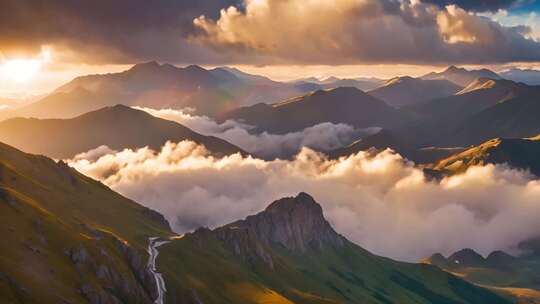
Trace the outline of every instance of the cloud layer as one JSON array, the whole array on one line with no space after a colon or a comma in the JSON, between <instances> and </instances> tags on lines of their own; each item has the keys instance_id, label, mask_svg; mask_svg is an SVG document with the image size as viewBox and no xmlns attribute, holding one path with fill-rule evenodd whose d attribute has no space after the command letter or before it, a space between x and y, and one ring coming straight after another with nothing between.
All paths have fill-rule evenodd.
<instances>
[{"instance_id":1,"label":"cloud layer","mask_svg":"<svg viewBox=\"0 0 540 304\"><path fill-rule=\"evenodd\" d=\"M20 54L21 52L38 53L43 45L54 46L55 57L76 62L93 63L114 63L129 64L140 61L157 60L176 62L220 62L224 57L203 48L191 46L184 39L193 31L192 20L201 14L216 16L220 8L230 5L238 5L239 0L199 0L195 1L159 0L155 1L137 0L96 1L76 0L1 0L0 5L0 51L9 57L10 53Z\"/></svg>"},{"instance_id":2,"label":"cloud layer","mask_svg":"<svg viewBox=\"0 0 540 304\"><path fill-rule=\"evenodd\" d=\"M64 62L128 64L141 61L156 60L177 63L218 64L274 64L278 63L321 64L401 63L412 64L435 63L497 63L513 61L540 61L540 44L524 38L527 27L505 27L489 19L467 13L470 12L493 12L497 9L511 7L515 1L403 0L339 0L335 1L271 0L210 0L188 1L164 0L151 1L139 0L96 1L74 0L5 0L0 2L0 52L7 57L26 52L37 54L44 45L52 47L56 58Z\"/></svg>"},{"instance_id":3,"label":"cloud layer","mask_svg":"<svg viewBox=\"0 0 540 304\"><path fill-rule=\"evenodd\" d=\"M479 12L495 12L500 9L505 9L509 8L513 6L518 6L524 2L527 2L527 0L523 1L524 0L476 0L472 1L470 0L423 0L424 2L436 4L442 8L449 5L456 5L464 9Z\"/></svg>"},{"instance_id":4,"label":"cloud layer","mask_svg":"<svg viewBox=\"0 0 540 304\"><path fill-rule=\"evenodd\" d=\"M305 129L298 132L293 132L281 135L264 132L260 134L251 134L250 130L254 127L231 120L219 124L208 117L192 115L186 110L163 109L159 110L148 108L134 107L137 109L145 111L154 116L169 120L175 121L199 133L218 137L238 146L244 150L265 159L284 158L289 158L298 152L303 147L309 147L318 151L329 151L349 144L355 140L370 134L378 132L381 128L369 128L359 130L345 124L322 123Z\"/></svg>"},{"instance_id":5,"label":"cloud layer","mask_svg":"<svg viewBox=\"0 0 540 304\"><path fill-rule=\"evenodd\" d=\"M192 39L218 49L228 48L232 52L248 54L260 54L288 62L342 64L363 62L384 63L446 63L450 62L469 63L488 63L540 60L540 43L524 38L523 34L531 29L524 27L505 27L487 18L472 14L455 5L442 7L418 1L370 0L309 1L297 0L246 0L245 8L237 9L234 5L222 10L219 19L215 21L205 16L195 19L194 24L202 31Z\"/></svg>"},{"instance_id":6,"label":"cloud layer","mask_svg":"<svg viewBox=\"0 0 540 304\"><path fill-rule=\"evenodd\" d=\"M148 149L126 150L102 155L107 149L100 148L101 157L95 158L95 152L89 161L80 156L69 163L78 170L105 183L113 189L164 214L177 232L184 232L200 226L215 227L260 211L273 200L303 191L310 193L322 204L325 214L336 230L362 246L379 254L401 259L414 260L436 252L449 253L465 247L473 248L485 254L496 249L512 249L518 242L540 234L540 223L537 217L540 211L540 181L530 179L526 173L499 166L474 167L462 175L446 178L439 182L428 181L422 171L389 150L374 156L363 152L343 159L330 161L310 149L303 149L293 161L266 161L234 155L222 158L214 158L202 147L191 142L167 143L159 153Z\"/></svg>"}]
</instances>

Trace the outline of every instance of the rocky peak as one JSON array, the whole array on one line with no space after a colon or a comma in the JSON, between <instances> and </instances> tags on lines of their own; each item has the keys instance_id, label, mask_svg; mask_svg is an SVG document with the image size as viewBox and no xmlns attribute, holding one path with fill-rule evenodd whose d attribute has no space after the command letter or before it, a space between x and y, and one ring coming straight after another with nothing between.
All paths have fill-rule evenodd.
<instances>
[{"instance_id":1,"label":"rocky peak","mask_svg":"<svg viewBox=\"0 0 540 304\"><path fill-rule=\"evenodd\" d=\"M248 217L244 222L249 227L255 228L255 232L262 241L268 244L276 243L282 245L290 250L303 252L309 248L321 248L326 245L333 246L342 246L342 239L333 229L324 217L322 207L309 195L303 192L294 197L284 198L276 201L271 204L262 212L256 215Z\"/></svg>"},{"instance_id":2,"label":"rocky peak","mask_svg":"<svg viewBox=\"0 0 540 304\"><path fill-rule=\"evenodd\" d=\"M443 72L448 73L453 73L465 71L465 69L456 67L455 65L452 65L450 66Z\"/></svg>"},{"instance_id":3,"label":"rocky peak","mask_svg":"<svg viewBox=\"0 0 540 304\"><path fill-rule=\"evenodd\" d=\"M455 266L459 265L464 267L477 266L484 264L485 260L482 256L475 251L471 249L467 248L456 252L447 258L450 263L456 264Z\"/></svg>"},{"instance_id":4,"label":"rocky peak","mask_svg":"<svg viewBox=\"0 0 540 304\"><path fill-rule=\"evenodd\" d=\"M294 197L289 197L278 200L269 205L264 211L215 230L217 236L227 244L237 254L245 256L256 256L262 259L273 268L271 257L268 249L274 246L281 246L293 252L302 253L309 250L319 250L326 247L341 247L344 243L344 239L336 233L324 217L321 206L309 195L305 193L301 193Z\"/></svg>"},{"instance_id":5,"label":"rocky peak","mask_svg":"<svg viewBox=\"0 0 540 304\"><path fill-rule=\"evenodd\" d=\"M136 72L150 72L160 68L161 66L158 62L154 61L148 61L150 62L141 63L137 64L132 67L131 67L129 71Z\"/></svg>"},{"instance_id":6,"label":"rocky peak","mask_svg":"<svg viewBox=\"0 0 540 304\"><path fill-rule=\"evenodd\" d=\"M420 261L422 263L430 264L433 265L438 266L438 267L443 269L448 268L448 260L440 253L436 253L431 256Z\"/></svg>"}]
</instances>

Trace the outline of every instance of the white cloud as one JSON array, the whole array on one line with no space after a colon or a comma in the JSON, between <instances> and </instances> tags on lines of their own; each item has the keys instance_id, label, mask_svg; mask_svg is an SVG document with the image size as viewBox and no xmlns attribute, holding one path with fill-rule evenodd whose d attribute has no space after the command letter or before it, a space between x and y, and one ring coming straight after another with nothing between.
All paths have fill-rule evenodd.
<instances>
[{"instance_id":1,"label":"white cloud","mask_svg":"<svg viewBox=\"0 0 540 304\"><path fill-rule=\"evenodd\" d=\"M492 19L468 12L454 5L441 7L420 1L398 0L338 0L334 1L276 0L245 0L243 9L231 6L222 10L219 18L215 20L202 16L194 20L194 25L201 31L191 40L219 49L241 54L258 56L263 60L268 56L279 62L342 64L365 62L380 63L445 63L449 62L464 63L486 63L528 61L538 60L540 56L540 43L527 39L523 32L524 28L505 27Z\"/></svg>"},{"instance_id":2,"label":"white cloud","mask_svg":"<svg viewBox=\"0 0 540 304\"><path fill-rule=\"evenodd\" d=\"M240 147L246 151L264 158L269 159L278 157L283 158L288 158L294 155L303 147L309 147L321 151L325 151L335 149L347 145L363 136L378 132L380 128L369 128L359 130L345 124L322 123L305 129L301 131L284 134L271 134L266 132L259 134L251 134L249 131L254 127L231 120L228 120L220 125L208 117L192 115L187 110L178 110L166 109L158 110L147 108L134 107L137 109L145 111L154 116L169 120L175 121L190 128L195 131L202 134L216 136Z\"/></svg>"},{"instance_id":3,"label":"white cloud","mask_svg":"<svg viewBox=\"0 0 540 304\"><path fill-rule=\"evenodd\" d=\"M525 13L509 13L507 10L501 9L494 13L482 13L481 15L488 17L507 26L511 27L520 26L525 26L531 30L527 32L526 31L525 36L531 39L535 39L540 42L540 17L538 13L534 11Z\"/></svg>"},{"instance_id":4,"label":"white cloud","mask_svg":"<svg viewBox=\"0 0 540 304\"><path fill-rule=\"evenodd\" d=\"M306 147L292 160L267 161L251 158L243 158L238 154L220 158L211 157L204 148L186 141L177 144L167 143L158 153L148 149L126 150L101 156L98 160L75 160L68 162L79 171L102 181L116 191L164 214L178 233L202 226L215 227L260 211L274 200L303 191L312 194L323 207L326 216L338 232L373 252L399 259L414 260L436 252L449 253L465 247L473 248L485 254L497 249L512 249L518 242L540 234L540 223L537 216L540 212L540 181L530 179L526 173L492 165L471 168L465 174L446 178L440 181L427 181L422 171L389 150L373 156L364 152L337 160L329 160Z\"/></svg>"}]
</instances>

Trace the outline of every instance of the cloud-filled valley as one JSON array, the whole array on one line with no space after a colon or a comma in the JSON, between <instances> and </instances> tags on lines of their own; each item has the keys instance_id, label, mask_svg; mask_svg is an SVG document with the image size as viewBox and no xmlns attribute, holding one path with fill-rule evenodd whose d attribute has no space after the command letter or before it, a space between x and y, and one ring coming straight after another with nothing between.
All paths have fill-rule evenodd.
<instances>
[{"instance_id":1,"label":"cloud-filled valley","mask_svg":"<svg viewBox=\"0 0 540 304\"><path fill-rule=\"evenodd\" d=\"M363 129L356 129L351 126L342 123L336 124L328 122L315 125L298 132L292 132L285 134L273 134L266 132L259 134L253 134L249 131L254 127L232 120L228 120L223 123L218 123L206 116L199 116L191 113L187 110L183 110L163 109L159 110L149 108L133 107L136 109L142 110L147 112L154 116L165 119L175 121L199 133L218 137L238 146L248 152L266 159L281 158L288 158L299 152L302 147L308 147L320 151L327 151L347 145L356 140L364 136L378 132L380 128L375 127Z\"/></svg>"},{"instance_id":2,"label":"cloud-filled valley","mask_svg":"<svg viewBox=\"0 0 540 304\"><path fill-rule=\"evenodd\" d=\"M116 191L164 214L177 232L181 233L202 226L215 227L260 211L270 202L278 198L304 191L313 195L323 206L326 216L338 232L367 249L386 256L413 261L436 252L449 253L462 248L473 248L484 254L501 249L513 251L519 242L537 236L540 226L537 217L540 207L537 203L540 199L540 182L533 179L525 172L494 165L470 168L465 174L447 177L439 181L429 180L422 171L390 150L374 155L364 152L336 160L329 160L312 150L305 148L292 160L266 161L249 157L243 158L237 154L221 158L211 157L204 147L186 141L178 143L167 143L159 152L145 148L134 150L112 151L104 147L72 159L69 164L84 174L100 180Z\"/></svg>"}]
</instances>

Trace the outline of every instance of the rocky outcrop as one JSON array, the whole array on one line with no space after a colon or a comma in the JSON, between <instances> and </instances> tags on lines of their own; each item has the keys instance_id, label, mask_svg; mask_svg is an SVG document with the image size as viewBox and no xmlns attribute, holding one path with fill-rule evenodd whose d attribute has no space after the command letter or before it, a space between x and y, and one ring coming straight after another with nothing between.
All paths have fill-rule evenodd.
<instances>
[{"instance_id":1,"label":"rocky outcrop","mask_svg":"<svg viewBox=\"0 0 540 304\"><path fill-rule=\"evenodd\" d=\"M116 244L122 253L135 277L142 287L145 292L144 295L147 299L149 295L152 300L156 298L158 293L156 287L156 283L153 276L147 268L145 260L137 251L120 240L116 240Z\"/></svg>"},{"instance_id":2,"label":"rocky outcrop","mask_svg":"<svg viewBox=\"0 0 540 304\"><path fill-rule=\"evenodd\" d=\"M484 257L475 251L469 248L468 248L455 252L447 258L450 263L457 264L462 267L475 267L482 266L486 263Z\"/></svg>"},{"instance_id":3,"label":"rocky outcrop","mask_svg":"<svg viewBox=\"0 0 540 304\"><path fill-rule=\"evenodd\" d=\"M146 267L145 258L136 250L124 242L111 235L100 234L102 238L96 239L94 245L88 247L81 245L67 248L64 252L80 275L81 279L79 290L80 294L92 304L114 304L119 303L150 304L156 295L155 282ZM104 244L111 240L115 246L111 249ZM94 275L98 280L89 280Z\"/></svg>"},{"instance_id":4,"label":"rocky outcrop","mask_svg":"<svg viewBox=\"0 0 540 304\"><path fill-rule=\"evenodd\" d=\"M434 254L428 258L421 260L422 263L431 264L437 266L442 269L448 269L452 270L461 269L469 267L476 267L498 269L505 269L510 267L517 259L517 258L503 251L494 251L485 258L474 250L468 248L457 251L446 258L446 257L439 253Z\"/></svg>"},{"instance_id":5,"label":"rocky outcrop","mask_svg":"<svg viewBox=\"0 0 540 304\"><path fill-rule=\"evenodd\" d=\"M171 230L169 222L168 222L162 214L152 209L148 208L144 208L142 211L143 215L153 221L164 227L167 227L168 230Z\"/></svg>"},{"instance_id":6,"label":"rocky outcrop","mask_svg":"<svg viewBox=\"0 0 540 304\"><path fill-rule=\"evenodd\" d=\"M343 237L336 233L324 217L321 206L315 202L311 196L302 192L298 196L285 198L276 201L271 204L263 211L257 214L214 230L217 237L221 240L236 254L248 259L257 258L262 260L271 268L275 267L268 247L281 246L290 251L298 253L302 253L308 250L320 250L326 246L331 247L341 247L344 243Z\"/></svg>"}]
</instances>

